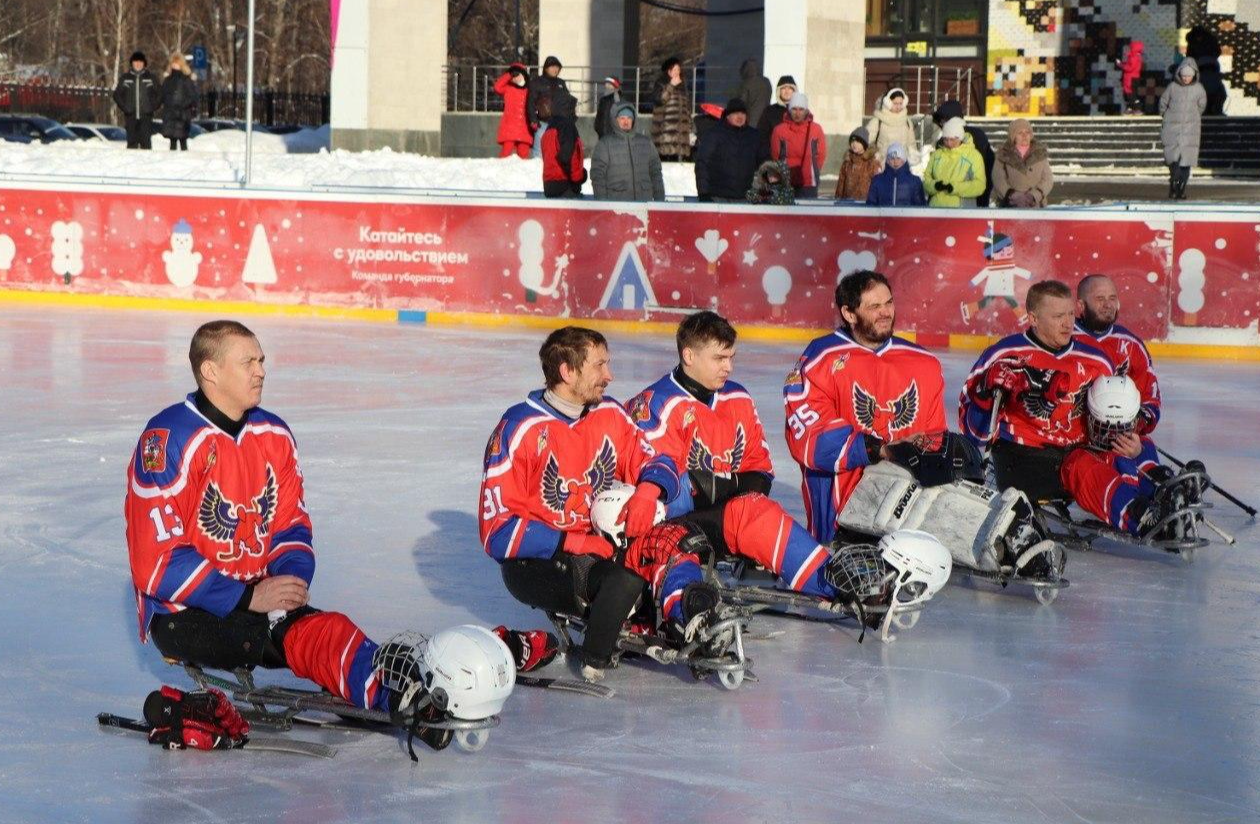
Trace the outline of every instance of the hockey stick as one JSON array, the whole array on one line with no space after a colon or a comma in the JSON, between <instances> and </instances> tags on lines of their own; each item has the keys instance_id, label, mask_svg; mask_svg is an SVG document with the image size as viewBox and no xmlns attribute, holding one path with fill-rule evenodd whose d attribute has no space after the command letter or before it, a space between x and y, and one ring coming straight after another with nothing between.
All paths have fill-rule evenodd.
<instances>
[{"instance_id":1,"label":"hockey stick","mask_svg":"<svg viewBox=\"0 0 1260 824\"><path fill-rule=\"evenodd\" d=\"M998 432L1000 421L1000 409L1005 395L1000 387L994 390L989 426L988 441L991 445Z\"/></svg>"},{"instance_id":2,"label":"hockey stick","mask_svg":"<svg viewBox=\"0 0 1260 824\"><path fill-rule=\"evenodd\" d=\"M245 749L259 751L283 752L317 757L330 758L335 757L336 749L319 743L294 740L281 737L260 736L250 735L241 746L232 749ZM147 722L103 712L97 715L98 725L105 727L110 727L148 735L152 728Z\"/></svg>"},{"instance_id":3,"label":"hockey stick","mask_svg":"<svg viewBox=\"0 0 1260 824\"><path fill-rule=\"evenodd\" d=\"M1250 516L1254 520L1257 514L1257 510L1241 501L1223 489L1213 481L1209 486L1227 500L1235 504ZM1180 468L1185 468L1185 463L1181 461L1160 447L1156 447L1158 453L1175 464Z\"/></svg>"},{"instance_id":4,"label":"hockey stick","mask_svg":"<svg viewBox=\"0 0 1260 824\"><path fill-rule=\"evenodd\" d=\"M521 686L569 692L600 698L612 698L616 694L614 689L607 686L574 679L549 677L541 677L518 674L516 678L516 684Z\"/></svg>"}]
</instances>

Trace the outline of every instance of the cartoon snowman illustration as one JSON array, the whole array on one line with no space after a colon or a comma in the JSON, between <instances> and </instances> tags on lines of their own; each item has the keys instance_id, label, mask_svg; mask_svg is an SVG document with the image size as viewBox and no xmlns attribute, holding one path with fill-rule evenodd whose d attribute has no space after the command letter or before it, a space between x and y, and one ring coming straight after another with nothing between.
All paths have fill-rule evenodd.
<instances>
[{"instance_id":1,"label":"cartoon snowman illustration","mask_svg":"<svg viewBox=\"0 0 1260 824\"><path fill-rule=\"evenodd\" d=\"M201 253L193 251L193 239L192 228L188 222L181 218L173 227L170 239L171 249L162 251L162 258L165 265L165 273L172 284L181 288L191 286L196 280L200 263L203 257Z\"/></svg>"},{"instance_id":2,"label":"cartoon snowman illustration","mask_svg":"<svg viewBox=\"0 0 1260 824\"><path fill-rule=\"evenodd\" d=\"M1013 239L1007 235L995 232L993 221L988 221L988 234L976 238L984 244L983 255L989 263L969 281L973 287L983 283L983 295L979 300L972 302L963 302L960 306L963 321L967 324L989 305L996 302L1014 317L1016 324L1023 320L1015 294L1015 277L1031 281L1032 271L1015 265L1015 249Z\"/></svg>"},{"instance_id":3,"label":"cartoon snowman illustration","mask_svg":"<svg viewBox=\"0 0 1260 824\"><path fill-rule=\"evenodd\" d=\"M83 228L78 222L72 221L67 222L55 221L51 227L52 243L51 241L52 268L54 273L62 277L65 284L69 285L73 278L81 274L84 268L83 257Z\"/></svg>"}]
</instances>

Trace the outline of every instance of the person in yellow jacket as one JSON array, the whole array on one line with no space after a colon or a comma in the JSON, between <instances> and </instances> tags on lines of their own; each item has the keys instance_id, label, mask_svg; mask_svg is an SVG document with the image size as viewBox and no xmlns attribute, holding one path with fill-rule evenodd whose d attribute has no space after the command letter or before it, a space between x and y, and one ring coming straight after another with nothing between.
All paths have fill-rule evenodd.
<instances>
[{"instance_id":1,"label":"person in yellow jacket","mask_svg":"<svg viewBox=\"0 0 1260 824\"><path fill-rule=\"evenodd\" d=\"M931 156L924 174L924 189L931 207L958 207L969 201L966 205L974 205L974 199L983 193L986 185L986 179L983 159L964 130L964 119L952 118L943 125L942 136Z\"/></svg>"}]
</instances>

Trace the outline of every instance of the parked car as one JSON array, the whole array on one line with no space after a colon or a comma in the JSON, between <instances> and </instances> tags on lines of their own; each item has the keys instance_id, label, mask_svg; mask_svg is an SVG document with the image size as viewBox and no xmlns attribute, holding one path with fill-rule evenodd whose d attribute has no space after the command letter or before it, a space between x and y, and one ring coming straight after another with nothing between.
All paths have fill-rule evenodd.
<instances>
[{"instance_id":1,"label":"parked car","mask_svg":"<svg viewBox=\"0 0 1260 824\"><path fill-rule=\"evenodd\" d=\"M79 140L78 136L57 121L37 115L15 114L0 114L0 134L25 136L33 142L50 143L63 140Z\"/></svg>"},{"instance_id":2,"label":"parked car","mask_svg":"<svg viewBox=\"0 0 1260 824\"><path fill-rule=\"evenodd\" d=\"M94 140L126 142L126 130L119 126L99 123L69 123L65 126L82 140Z\"/></svg>"},{"instance_id":3,"label":"parked car","mask_svg":"<svg viewBox=\"0 0 1260 824\"><path fill-rule=\"evenodd\" d=\"M153 119L153 137L155 141L163 138L162 133L163 120L160 118ZM207 130L198 125L194 122L189 125L189 138L195 138L200 135L205 134Z\"/></svg>"},{"instance_id":4,"label":"parked car","mask_svg":"<svg viewBox=\"0 0 1260 824\"><path fill-rule=\"evenodd\" d=\"M208 132L230 129L245 131L246 127L245 121L237 119L217 118L202 118L193 123ZM256 132L271 133L272 128L256 122L253 127Z\"/></svg>"}]
</instances>

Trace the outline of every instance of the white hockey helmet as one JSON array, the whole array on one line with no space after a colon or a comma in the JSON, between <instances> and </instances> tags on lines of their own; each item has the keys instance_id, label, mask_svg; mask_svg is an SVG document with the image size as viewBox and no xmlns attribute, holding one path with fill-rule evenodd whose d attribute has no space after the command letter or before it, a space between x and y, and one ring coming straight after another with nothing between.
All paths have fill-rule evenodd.
<instances>
[{"instance_id":1,"label":"white hockey helmet","mask_svg":"<svg viewBox=\"0 0 1260 824\"><path fill-rule=\"evenodd\" d=\"M877 544L881 557L898 572L898 576L894 586L893 599L898 607L903 608L924 604L946 585L952 570L952 558L950 553L936 537L922 530L902 529L883 536Z\"/></svg>"},{"instance_id":2,"label":"white hockey helmet","mask_svg":"<svg viewBox=\"0 0 1260 824\"><path fill-rule=\"evenodd\" d=\"M1088 389L1087 400L1089 437L1092 445L1099 448L1108 448L1116 435L1133 431L1141 406L1140 392L1130 377L1121 375L1099 377Z\"/></svg>"},{"instance_id":3,"label":"white hockey helmet","mask_svg":"<svg viewBox=\"0 0 1260 824\"><path fill-rule=\"evenodd\" d=\"M624 549L628 544L625 535L624 523L618 524L617 520L625 504L635 492L636 486L613 480L612 486L597 495L590 508L590 519L595 532L602 535L618 549ZM658 500L654 525L665 520L666 512L665 505Z\"/></svg>"},{"instance_id":4,"label":"white hockey helmet","mask_svg":"<svg viewBox=\"0 0 1260 824\"><path fill-rule=\"evenodd\" d=\"M439 631L420 647L418 659L420 674L435 705L458 719L479 720L498 714L514 688L516 676L515 662L506 644L490 630L476 625L463 625Z\"/></svg>"}]
</instances>

